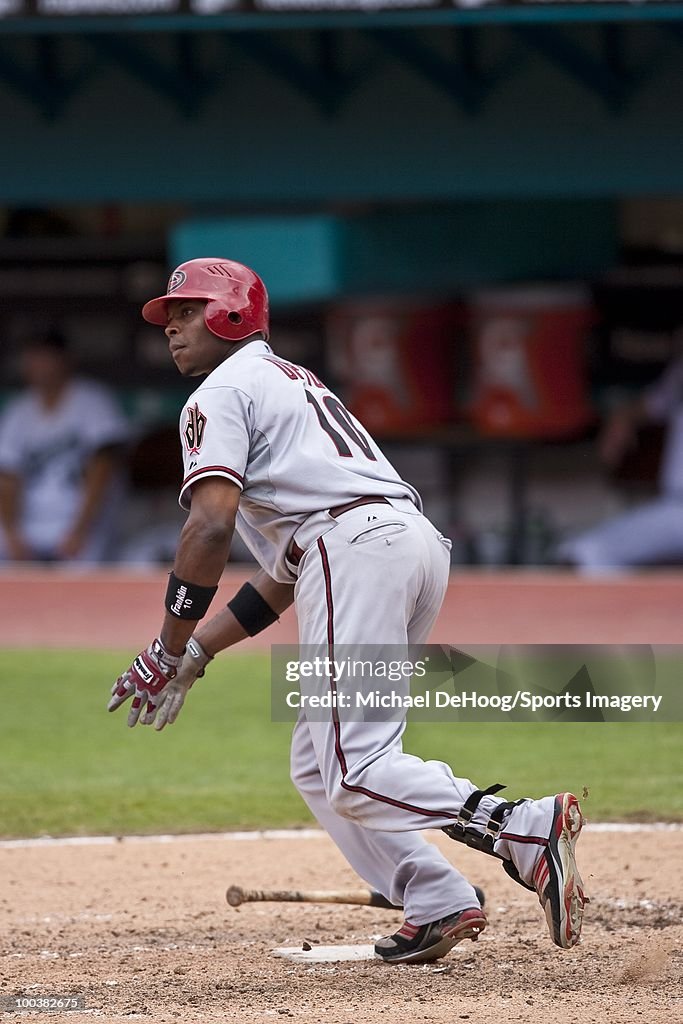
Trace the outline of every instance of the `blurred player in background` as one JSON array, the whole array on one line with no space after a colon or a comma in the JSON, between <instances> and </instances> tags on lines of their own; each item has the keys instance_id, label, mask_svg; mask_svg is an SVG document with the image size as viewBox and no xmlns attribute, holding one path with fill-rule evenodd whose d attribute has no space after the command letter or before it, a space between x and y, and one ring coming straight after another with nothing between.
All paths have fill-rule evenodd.
<instances>
[{"instance_id":1,"label":"blurred player in background","mask_svg":"<svg viewBox=\"0 0 683 1024\"><path fill-rule=\"evenodd\" d=\"M22 351L21 372L27 389L8 403L0 419L0 560L101 562L111 557L122 494L121 455L128 436L127 423L108 390L103 385L74 376L65 338L55 330L32 337Z\"/></svg>"},{"instance_id":2,"label":"blurred player in background","mask_svg":"<svg viewBox=\"0 0 683 1024\"><path fill-rule=\"evenodd\" d=\"M637 399L618 408L609 419L599 440L599 453L603 462L610 468L616 467L636 441L638 429L646 423L663 423L667 425L667 435L659 477L660 493L658 497L563 542L558 549L558 560L573 565L584 572L597 572L610 569L683 562L683 354L679 354L656 382L646 389Z\"/></svg>"}]
</instances>

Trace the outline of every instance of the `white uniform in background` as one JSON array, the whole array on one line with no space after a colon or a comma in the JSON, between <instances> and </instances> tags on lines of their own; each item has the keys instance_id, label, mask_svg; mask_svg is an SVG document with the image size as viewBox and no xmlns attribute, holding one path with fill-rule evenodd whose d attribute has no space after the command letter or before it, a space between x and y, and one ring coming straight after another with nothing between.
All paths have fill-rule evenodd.
<instances>
[{"instance_id":1,"label":"white uniform in background","mask_svg":"<svg viewBox=\"0 0 683 1024\"><path fill-rule=\"evenodd\" d=\"M312 373L275 356L266 342L252 341L220 364L190 397L180 422L185 474L179 501L188 509L193 483L210 476L224 476L243 489L236 527L263 569L278 582L295 582L295 601L301 645L331 656L345 645L401 648L426 643L448 583L450 544L421 513L420 497L396 472L364 429ZM419 926L478 903L472 886L418 830L452 825L476 787L467 779L456 778L448 765L402 753L403 714L380 721L355 721L319 711L302 713L293 731L291 777L310 809L360 876L394 903L404 905L407 919ZM512 861L527 884L547 842L554 816L554 799L522 802L507 812L505 835L496 841L495 852ZM503 803L497 796L483 795L472 822L483 829L494 809ZM378 498L346 511L339 508L358 498ZM345 681L332 677L327 683L341 692Z\"/></svg>"},{"instance_id":2,"label":"white uniform in background","mask_svg":"<svg viewBox=\"0 0 683 1024\"><path fill-rule=\"evenodd\" d=\"M47 411L34 393L26 392L9 402L0 418L0 471L20 476L22 488L20 522L23 537L39 558L52 558L74 524L82 502L85 470L91 457L103 447L125 443L128 436L127 422L107 389L98 383L77 379L69 383L58 405ZM116 479L111 486L111 492L91 530L85 546L77 556L77 561L100 561L108 557L119 517L122 482ZM0 528L0 558L4 557L4 539Z\"/></svg>"},{"instance_id":3,"label":"white uniform in background","mask_svg":"<svg viewBox=\"0 0 683 1024\"><path fill-rule=\"evenodd\" d=\"M644 392L645 410L653 422L667 422L668 428L659 476L660 496L606 521L562 543L558 549L559 558L570 562L586 573L654 564L683 563L683 357L673 362L661 377Z\"/></svg>"}]
</instances>

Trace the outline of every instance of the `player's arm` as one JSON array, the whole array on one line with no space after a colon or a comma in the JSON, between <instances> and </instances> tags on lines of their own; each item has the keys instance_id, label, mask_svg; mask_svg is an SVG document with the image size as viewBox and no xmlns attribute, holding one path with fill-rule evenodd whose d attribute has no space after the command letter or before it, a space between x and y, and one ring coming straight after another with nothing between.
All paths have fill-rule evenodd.
<instances>
[{"instance_id":1,"label":"player's arm","mask_svg":"<svg viewBox=\"0 0 683 1024\"><path fill-rule=\"evenodd\" d=\"M233 645L260 630L248 631L249 621L244 624L236 617L232 602L194 632L194 636L208 656L212 658L219 652ZM279 617L294 601L294 585L276 582L261 568L251 578L246 586L253 589L267 607L263 612L268 619L268 609L272 611L274 617ZM257 626L261 624L257 620L253 625Z\"/></svg>"},{"instance_id":2,"label":"player's arm","mask_svg":"<svg viewBox=\"0 0 683 1024\"><path fill-rule=\"evenodd\" d=\"M635 443L638 430L642 425L652 419L645 397L640 397L630 402L625 403L612 412L602 429L598 438L598 452L601 459L608 467L615 467Z\"/></svg>"},{"instance_id":3,"label":"player's arm","mask_svg":"<svg viewBox=\"0 0 683 1024\"><path fill-rule=\"evenodd\" d=\"M177 675L161 693L157 705L146 712L140 719L142 724L154 724L157 731L175 722L191 687L198 677L203 676L206 667L215 654L266 628L279 618L280 614L294 601L294 586L277 582L260 569L237 593L226 607L198 629L188 641L185 656Z\"/></svg>"},{"instance_id":4,"label":"player's arm","mask_svg":"<svg viewBox=\"0 0 683 1024\"><path fill-rule=\"evenodd\" d=\"M679 355L671 361L660 377L646 388L634 399L621 405L613 411L601 433L598 442L599 453L604 462L611 467L616 466L631 447L636 443L638 430L646 423L665 423L679 410L683 391L683 356Z\"/></svg>"},{"instance_id":5,"label":"player's arm","mask_svg":"<svg viewBox=\"0 0 683 1024\"><path fill-rule=\"evenodd\" d=\"M31 558L31 552L29 547L23 539L20 526L20 512L22 493L22 483L18 474L4 471L0 471L0 523L4 531L7 549L11 560L23 560Z\"/></svg>"},{"instance_id":6,"label":"player's arm","mask_svg":"<svg viewBox=\"0 0 683 1024\"><path fill-rule=\"evenodd\" d=\"M178 673L187 642L200 619L204 617L215 593L229 553L241 491L237 485L222 477L212 476L199 481L193 486L190 513L182 531L166 595L166 612L159 636L134 661L114 685L108 709L113 712L132 695L133 699L128 719L129 727L137 723L143 704L147 703L147 715L152 714L158 704L159 694Z\"/></svg>"},{"instance_id":7,"label":"player's arm","mask_svg":"<svg viewBox=\"0 0 683 1024\"><path fill-rule=\"evenodd\" d=\"M228 558L241 491L237 485L222 477L207 477L193 486L190 512L180 536L172 575L183 584L199 588L198 593L216 588ZM192 617L193 603L186 610L174 604L169 593L167 597L166 612L160 638L172 654L181 655L201 616ZM188 589L184 599L192 601L192 590Z\"/></svg>"},{"instance_id":8,"label":"player's arm","mask_svg":"<svg viewBox=\"0 0 683 1024\"><path fill-rule=\"evenodd\" d=\"M25 560L32 557L32 553L23 536L21 511L23 492L23 476L22 471L26 465L26 452L22 441L25 433L22 427L24 419L21 408L15 404L6 410L0 418L0 524L5 537L5 544L9 557L14 560Z\"/></svg>"},{"instance_id":9,"label":"player's arm","mask_svg":"<svg viewBox=\"0 0 683 1024\"><path fill-rule=\"evenodd\" d=\"M121 445L104 447L93 453L86 467L84 492L77 518L60 547L60 554L67 559L76 556L84 545L90 529L100 512L106 499L111 482L121 461Z\"/></svg>"}]
</instances>

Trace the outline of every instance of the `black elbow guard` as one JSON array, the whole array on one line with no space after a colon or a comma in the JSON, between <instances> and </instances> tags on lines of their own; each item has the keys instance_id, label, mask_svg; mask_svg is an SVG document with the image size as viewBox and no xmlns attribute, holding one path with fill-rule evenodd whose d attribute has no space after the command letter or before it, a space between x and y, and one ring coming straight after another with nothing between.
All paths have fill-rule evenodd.
<instances>
[{"instance_id":1,"label":"black elbow guard","mask_svg":"<svg viewBox=\"0 0 683 1024\"><path fill-rule=\"evenodd\" d=\"M254 636L278 620L279 617L251 583L245 583L227 605L227 606L249 636Z\"/></svg>"}]
</instances>

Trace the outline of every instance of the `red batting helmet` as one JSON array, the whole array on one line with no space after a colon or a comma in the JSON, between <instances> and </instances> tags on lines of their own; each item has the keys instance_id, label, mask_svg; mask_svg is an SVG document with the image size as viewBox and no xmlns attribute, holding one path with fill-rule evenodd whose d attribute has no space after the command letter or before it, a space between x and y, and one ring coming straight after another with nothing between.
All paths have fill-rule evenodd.
<instances>
[{"instance_id":1,"label":"red batting helmet","mask_svg":"<svg viewBox=\"0 0 683 1024\"><path fill-rule=\"evenodd\" d=\"M236 343L259 331L268 339L269 328L268 297L264 284L255 272L240 263L220 258L202 258L185 262L175 269L169 280L166 295L151 300L143 306L142 315L148 322L161 326L167 326L167 301L184 298L208 300L205 310L205 322L208 329L221 339Z\"/></svg>"}]
</instances>

